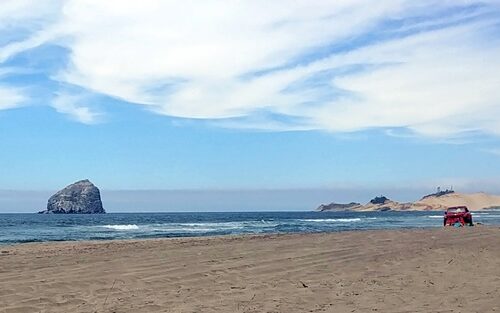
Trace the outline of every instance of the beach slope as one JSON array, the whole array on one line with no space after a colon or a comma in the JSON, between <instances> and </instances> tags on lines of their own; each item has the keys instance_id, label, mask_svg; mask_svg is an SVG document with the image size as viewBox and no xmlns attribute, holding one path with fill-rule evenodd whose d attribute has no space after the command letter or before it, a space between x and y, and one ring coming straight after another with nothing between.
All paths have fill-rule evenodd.
<instances>
[{"instance_id":1,"label":"beach slope","mask_svg":"<svg viewBox=\"0 0 500 313\"><path fill-rule=\"evenodd\" d=\"M500 311L500 229L496 227L477 227L454 229L360 231L320 234L274 235L152 240L33 244L0 247L0 313L68 312L126 312L216 312L220 313L249 312L489 312Z\"/></svg>"}]
</instances>

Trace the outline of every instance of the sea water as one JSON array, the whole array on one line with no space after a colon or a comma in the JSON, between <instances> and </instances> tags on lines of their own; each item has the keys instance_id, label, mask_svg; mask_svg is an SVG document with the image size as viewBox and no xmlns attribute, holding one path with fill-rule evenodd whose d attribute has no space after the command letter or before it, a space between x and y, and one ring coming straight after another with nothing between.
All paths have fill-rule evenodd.
<instances>
[{"instance_id":1,"label":"sea water","mask_svg":"<svg viewBox=\"0 0 500 313\"><path fill-rule=\"evenodd\" d=\"M93 215L4 214L0 214L0 244L31 242L119 239L185 237L248 234L333 232L353 230L442 227L443 219L442 212L228 212L212 213L113 213ZM474 222L489 225L500 225L500 210L473 212Z\"/></svg>"}]
</instances>

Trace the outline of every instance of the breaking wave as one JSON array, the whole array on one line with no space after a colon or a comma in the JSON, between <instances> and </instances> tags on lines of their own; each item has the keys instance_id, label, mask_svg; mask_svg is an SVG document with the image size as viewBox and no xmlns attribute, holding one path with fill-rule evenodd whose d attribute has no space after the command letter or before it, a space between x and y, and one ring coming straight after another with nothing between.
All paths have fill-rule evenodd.
<instances>
[{"instance_id":1,"label":"breaking wave","mask_svg":"<svg viewBox=\"0 0 500 313\"><path fill-rule=\"evenodd\" d=\"M301 221L310 222L324 223L339 222L347 223L352 222L357 222L361 221L361 218L339 218L337 219L304 219Z\"/></svg>"},{"instance_id":2,"label":"breaking wave","mask_svg":"<svg viewBox=\"0 0 500 313\"><path fill-rule=\"evenodd\" d=\"M124 225L103 225L102 227L109 229L118 230L138 230L139 228L139 226L134 224L126 224Z\"/></svg>"}]
</instances>

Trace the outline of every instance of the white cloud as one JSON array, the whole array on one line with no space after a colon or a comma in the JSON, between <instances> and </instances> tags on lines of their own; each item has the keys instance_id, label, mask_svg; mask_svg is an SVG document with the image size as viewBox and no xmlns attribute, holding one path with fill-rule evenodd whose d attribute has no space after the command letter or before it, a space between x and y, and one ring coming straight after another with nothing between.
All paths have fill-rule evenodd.
<instances>
[{"instance_id":1,"label":"white cloud","mask_svg":"<svg viewBox=\"0 0 500 313\"><path fill-rule=\"evenodd\" d=\"M500 12L497 1L422 1L392 0L375 2L366 0L273 2L261 0L233 2L214 0L196 2L147 0L139 3L118 1L71 0L63 2L57 23L50 19L44 31L36 31L26 40L0 48L0 60L45 42L57 41L71 50L69 67L56 75L55 79L130 102L145 105L157 113L180 117L207 119L234 118L218 123L226 126L268 129L318 129L339 132L348 132L371 128L405 128L423 136L454 137L471 132L481 132L500 135L500 61L500 38L495 33ZM321 87L303 82L327 71L337 72L329 79L323 78ZM295 117L289 121L260 117L260 112ZM462 5L478 5L474 10L455 10ZM437 30L432 29L446 24L457 24ZM51 10L46 11L43 16L54 16ZM397 36L404 32L414 32L408 36ZM373 39L367 43L356 38ZM80 116L93 116L90 111Z\"/></svg>"},{"instance_id":2,"label":"white cloud","mask_svg":"<svg viewBox=\"0 0 500 313\"><path fill-rule=\"evenodd\" d=\"M60 8L64 1L56 0L5 0L0 2L0 30L6 28L19 27L22 21L25 28L32 28L38 25L43 28L43 24L46 22L48 17L55 13L57 8Z\"/></svg>"},{"instance_id":3,"label":"white cloud","mask_svg":"<svg viewBox=\"0 0 500 313\"><path fill-rule=\"evenodd\" d=\"M10 87L2 86L0 84L0 110L14 108L22 105L26 98L23 94L22 90Z\"/></svg>"},{"instance_id":4,"label":"white cloud","mask_svg":"<svg viewBox=\"0 0 500 313\"><path fill-rule=\"evenodd\" d=\"M240 77L250 72L283 65L311 48L356 34L360 28L367 28L380 15L394 10L390 3L369 8L359 3L339 1L335 5L325 1L312 4L308 1L300 1L287 5L265 1L229 3L225 1L206 1L190 5L183 2L168 2L150 1L145 4L123 6L122 2L84 1L72 1L65 9L64 28L76 34L72 47L72 67L60 75L63 80L129 101L153 105L158 112L176 116L202 118L219 118L245 115L257 109L279 106L294 100L280 93L290 79L283 80L271 79L267 76L250 81L242 81ZM158 86L169 84L173 86L163 91ZM358 20L359 28L353 28L352 20Z\"/></svg>"},{"instance_id":5,"label":"white cloud","mask_svg":"<svg viewBox=\"0 0 500 313\"><path fill-rule=\"evenodd\" d=\"M0 42L0 63L1 63L20 52L33 48L53 39L60 32L53 29L51 29L53 24L58 21L61 8L65 1L58 0L54 1L50 0L7 0L0 2L0 36L11 38L10 42L7 44Z\"/></svg>"},{"instance_id":6,"label":"white cloud","mask_svg":"<svg viewBox=\"0 0 500 313\"><path fill-rule=\"evenodd\" d=\"M454 28L417 35L404 39L358 50L341 56L339 60L334 57L330 62L345 65L363 62L388 65L369 71L362 71L334 79L332 84L348 91L352 96L325 105L309 114L317 119L320 124L335 131L351 131L364 128L377 127L407 127L421 134L433 136L448 136L462 132L485 131L493 134L499 129L491 120L499 121L500 99L500 78L497 74L500 70L498 59L500 52L500 44L494 41L490 47L476 37L489 26L480 24Z\"/></svg>"},{"instance_id":7,"label":"white cloud","mask_svg":"<svg viewBox=\"0 0 500 313\"><path fill-rule=\"evenodd\" d=\"M88 124L94 124L100 121L101 116L102 118L102 113L96 111L84 103L87 101L91 101L87 97L79 95L75 95L66 93L58 93L52 102L52 106L57 112L61 113L66 114L75 120L81 123Z\"/></svg>"},{"instance_id":8,"label":"white cloud","mask_svg":"<svg viewBox=\"0 0 500 313\"><path fill-rule=\"evenodd\" d=\"M48 34L47 25L50 20L54 20L58 8L62 5L62 1L40 0L9 0L0 2L0 65L10 57L35 46L42 44L48 40ZM28 92L28 88L21 88L4 85L0 85L0 110L18 107L27 103L29 98ZM20 66L11 67L0 67L0 79L4 81L8 81L10 75L30 72ZM11 38L10 42L3 42L7 38ZM40 35L32 35L38 31Z\"/></svg>"}]
</instances>

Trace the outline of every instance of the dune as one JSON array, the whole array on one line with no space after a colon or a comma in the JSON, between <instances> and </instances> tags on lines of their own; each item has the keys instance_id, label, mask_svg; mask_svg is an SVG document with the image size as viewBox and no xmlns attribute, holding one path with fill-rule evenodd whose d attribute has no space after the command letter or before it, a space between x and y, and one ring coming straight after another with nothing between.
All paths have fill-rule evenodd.
<instances>
[{"instance_id":1,"label":"dune","mask_svg":"<svg viewBox=\"0 0 500 313\"><path fill-rule=\"evenodd\" d=\"M487 193L477 193L469 194L455 193L451 193L438 197L430 197L424 198L414 203L413 206L417 208L421 207L427 210L442 210L448 207L465 205L471 210L481 210L493 208L500 208L500 196L485 194Z\"/></svg>"},{"instance_id":2,"label":"dune","mask_svg":"<svg viewBox=\"0 0 500 313\"><path fill-rule=\"evenodd\" d=\"M364 205L356 203L344 204L332 203L327 205L323 204L316 209L318 211L357 211L361 212L366 211L442 211L449 207L456 206L466 206L472 211L483 210L495 208L500 208L500 196L487 194L482 192L469 194L463 193L458 193L451 191L447 191L425 196L415 202L401 203L387 198L383 196L377 197Z\"/></svg>"}]
</instances>

